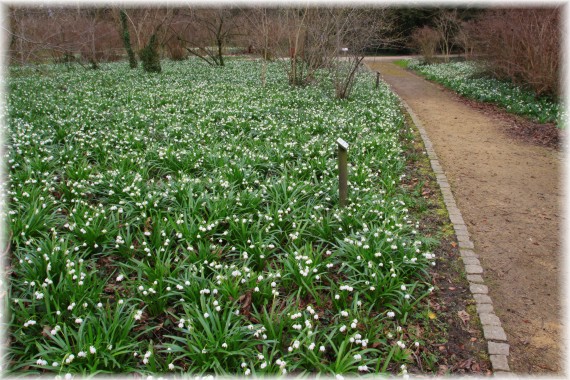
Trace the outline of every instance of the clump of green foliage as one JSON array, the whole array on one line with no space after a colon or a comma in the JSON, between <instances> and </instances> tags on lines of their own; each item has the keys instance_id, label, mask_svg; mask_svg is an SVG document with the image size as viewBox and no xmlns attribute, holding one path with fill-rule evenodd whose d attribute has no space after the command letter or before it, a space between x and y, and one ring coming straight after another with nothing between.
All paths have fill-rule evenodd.
<instances>
[{"instance_id":1,"label":"clump of green foliage","mask_svg":"<svg viewBox=\"0 0 570 380\"><path fill-rule=\"evenodd\" d=\"M143 68L145 72L159 73L162 71L160 61L160 55L158 49L158 42L156 38L156 34L153 34L150 38L149 42L139 53Z\"/></svg>"}]
</instances>

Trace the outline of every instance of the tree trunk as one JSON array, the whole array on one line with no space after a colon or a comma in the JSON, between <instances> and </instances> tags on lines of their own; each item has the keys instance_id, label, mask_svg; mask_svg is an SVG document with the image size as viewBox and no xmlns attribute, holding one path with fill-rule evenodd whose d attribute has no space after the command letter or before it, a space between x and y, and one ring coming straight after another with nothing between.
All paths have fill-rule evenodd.
<instances>
[{"instance_id":1,"label":"tree trunk","mask_svg":"<svg viewBox=\"0 0 570 380\"><path fill-rule=\"evenodd\" d=\"M132 69L136 68L138 64L134 52L133 52L130 40L130 36L127 19L127 15L124 10L120 10L120 18L122 30L122 35L123 43L129 59L129 64Z\"/></svg>"}]
</instances>

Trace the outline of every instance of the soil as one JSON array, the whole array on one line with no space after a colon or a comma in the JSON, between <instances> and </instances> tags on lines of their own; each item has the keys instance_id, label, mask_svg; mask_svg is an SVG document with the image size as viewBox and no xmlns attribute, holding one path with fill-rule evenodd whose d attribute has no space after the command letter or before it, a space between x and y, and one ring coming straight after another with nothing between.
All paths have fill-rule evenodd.
<instances>
[{"instance_id":1,"label":"soil","mask_svg":"<svg viewBox=\"0 0 570 380\"><path fill-rule=\"evenodd\" d=\"M564 328L562 319L561 282L563 268L561 239L563 190L561 181L563 157L559 146L560 136L551 126L541 126L506 114L493 107L462 99L440 86L432 83L386 60L369 58L366 63L372 70L381 72L382 77L411 108L421 121L433 144L469 231L484 270L484 278L494 305L495 311L501 320L511 346L509 360L511 370L518 374L561 375L564 371L562 360Z\"/></svg>"}]
</instances>

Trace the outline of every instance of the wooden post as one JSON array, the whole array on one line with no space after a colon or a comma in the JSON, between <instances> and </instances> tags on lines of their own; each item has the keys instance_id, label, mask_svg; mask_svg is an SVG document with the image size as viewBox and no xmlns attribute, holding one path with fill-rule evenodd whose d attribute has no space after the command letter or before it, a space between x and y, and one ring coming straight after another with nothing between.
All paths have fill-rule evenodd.
<instances>
[{"instance_id":1,"label":"wooden post","mask_svg":"<svg viewBox=\"0 0 570 380\"><path fill-rule=\"evenodd\" d=\"M344 207L346 206L348 191L348 183L347 185L348 174L347 159L348 143L343 140L340 137L337 141L338 147L338 158L339 180L339 199L340 207Z\"/></svg>"},{"instance_id":2,"label":"wooden post","mask_svg":"<svg viewBox=\"0 0 570 380\"><path fill-rule=\"evenodd\" d=\"M380 77L380 73L378 70L376 73L376 81L375 88L378 88L379 86Z\"/></svg>"}]
</instances>

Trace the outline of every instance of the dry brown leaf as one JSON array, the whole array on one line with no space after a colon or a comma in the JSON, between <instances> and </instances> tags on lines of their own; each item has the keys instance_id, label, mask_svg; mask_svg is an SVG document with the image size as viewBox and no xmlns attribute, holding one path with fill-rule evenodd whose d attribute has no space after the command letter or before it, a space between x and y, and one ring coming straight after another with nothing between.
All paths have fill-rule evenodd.
<instances>
[{"instance_id":1,"label":"dry brown leaf","mask_svg":"<svg viewBox=\"0 0 570 380\"><path fill-rule=\"evenodd\" d=\"M467 325L468 321L470 320L470 316L469 315L465 310L462 310L458 312L458 315L464 324Z\"/></svg>"}]
</instances>

